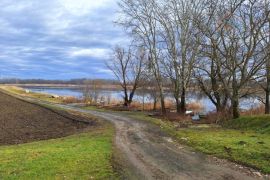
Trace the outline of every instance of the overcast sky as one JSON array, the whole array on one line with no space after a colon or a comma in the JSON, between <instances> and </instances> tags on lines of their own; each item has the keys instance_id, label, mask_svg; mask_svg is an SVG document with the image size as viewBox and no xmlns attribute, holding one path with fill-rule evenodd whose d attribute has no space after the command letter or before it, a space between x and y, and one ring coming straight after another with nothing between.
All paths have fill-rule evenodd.
<instances>
[{"instance_id":1,"label":"overcast sky","mask_svg":"<svg viewBox=\"0 0 270 180\"><path fill-rule=\"evenodd\" d=\"M116 0L1 0L0 5L1 9L0 14L0 77L34 78L55 79L66 79L86 77L89 78L112 78L111 74L104 65L104 60L109 57L111 47L115 44L123 43L125 39L123 31L113 24L117 14L117 7Z\"/></svg>"}]
</instances>

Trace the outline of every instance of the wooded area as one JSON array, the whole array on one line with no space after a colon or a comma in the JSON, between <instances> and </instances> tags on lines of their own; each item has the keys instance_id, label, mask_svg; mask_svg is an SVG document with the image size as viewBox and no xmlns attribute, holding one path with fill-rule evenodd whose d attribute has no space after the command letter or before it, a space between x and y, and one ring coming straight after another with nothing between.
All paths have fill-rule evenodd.
<instances>
[{"instance_id":1,"label":"wooded area","mask_svg":"<svg viewBox=\"0 0 270 180\"><path fill-rule=\"evenodd\" d=\"M119 5L120 9L120 17L116 23L125 29L132 38L129 47L121 47L117 46L114 50L114 57L107 62L107 66L111 69L119 81L125 93L125 107L132 103L132 97L136 89L152 82L158 91L162 113L166 115L166 108L164 90L164 84L170 82L170 90L174 96L177 112L183 115L186 111L186 95L189 87L194 86L194 82L216 107L217 112L229 110L235 119L240 116L239 107L239 100L255 93L250 84L258 84L265 93L265 97L260 99L265 105L265 113L269 113L270 109L269 101L270 85L270 48L269 44L270 26L270 2L265 0L159 0L120 0ZM129 96L127 86L133 87Z\"/></svg>"}]
</instances>

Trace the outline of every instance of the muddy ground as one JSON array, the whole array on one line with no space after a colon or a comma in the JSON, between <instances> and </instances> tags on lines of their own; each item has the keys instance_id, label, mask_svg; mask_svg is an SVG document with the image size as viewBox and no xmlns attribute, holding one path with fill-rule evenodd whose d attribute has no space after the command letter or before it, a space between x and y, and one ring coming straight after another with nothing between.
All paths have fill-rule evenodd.
<instances>
[{"instance_id":1,"label":"muddy ground","mask_svg":"<svg viewBox=\"0 0 270 180\"><path fill-rule=\"evenodd\" d=\"M0 92L0 145L7 145L25 143L39 140L43 140L62 137L70 135L82 131L86 128L90 126L95 124L95 122L85 117L84 118L68 113L64 111L53 110L46 108L33 104L20 100Z\"/></svg>"}]
</instances>

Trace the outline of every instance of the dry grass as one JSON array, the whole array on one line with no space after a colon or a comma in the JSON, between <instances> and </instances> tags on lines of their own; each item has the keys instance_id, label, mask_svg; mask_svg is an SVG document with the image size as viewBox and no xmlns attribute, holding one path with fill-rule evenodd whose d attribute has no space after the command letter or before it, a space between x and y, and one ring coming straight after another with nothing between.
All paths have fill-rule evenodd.
<instances>
[{"instance_id":1,"label":"dry grass","mask_svg":"<svg viewBox=\"0 0 270 180\"><path fill-rule=\"evenodd\" d=\"M196 113L202 112L204 109L203 105L200 103L196 102L192 102L192 103L187 104L187 109L190 110L191 110Z\"/></svg>"},{"instance_id":2,"label":"dry grass","mask_svg":"<svg viewBox=\"0 0 270 180\"><path fill-rule=\"evenodd\" d=\"M231 118L231 113L227 110L220 112L214 112L208 113L205 119L204 118L204 123L211 124L217 123L215 124L217 124L231 119L232 117Z\"/></svg>"},{"instance_id":3,"label":"dry grass","mask_svg":"<svg viewBox=\"0 0 270 180\"><path fill-rule=\"evenodd\" d=\"M71 96L66 96L68 97L61 97L63 103L67 104L76 103L82 103L82 100L79 99L75 97Z\"/></svg>"},{"instance_id":4,"label":"dry grass","mask_svg":"<svg viewBox=\"0 0 270 180\"><path fill-rule=\"evenodd\" d=\"M260 105L259 107L250 109L242 112L241 115L248 116L257 115L261 115L265 113L265 109L264 105Z\"/></svg>"}]
</instances>

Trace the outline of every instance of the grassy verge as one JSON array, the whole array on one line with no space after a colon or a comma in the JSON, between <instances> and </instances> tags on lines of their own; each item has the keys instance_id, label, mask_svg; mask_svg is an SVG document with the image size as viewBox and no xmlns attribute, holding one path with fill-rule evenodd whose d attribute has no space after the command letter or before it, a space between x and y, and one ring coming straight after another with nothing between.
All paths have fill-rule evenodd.
<instances>
[{"instance_id":1,"label":"grassy verge","mask_svg":"<svg viewBox=\"0 0 270 180\"><path fill-rule=\"evenodd\" d=\"M112 154L112 147L113 127L107 123L104 127L90 130L87 132L63 138L18 145L0 147L0 179L100 179L117 178L113 170L111 162Z\"/></svg>"},{"instance_id":2,"label":"grassy verge","mask_svg":"<svg viewBox=\"0 0 270 180\"><path fill-rule=\"evenodd\" d=\"M264 134L270 134L270 116L266 115L262 115L258 116L244 116L234 120L232 120L224 124L225 127L233 129L248 130L256 131L256 132Z\"/></svg>"},{"instance_id":3,"label":"grassy verge","mask_svg":"<svg viewBox=\"0 0 270 180\"><path fill-rule=\"evenodd\" d=\"M270 133L267 133L270 120L270 116L258 117L245 117L234 120L227 123L226 127L234 128L236 129L232 129L212 126L206 125L195 126L188 128L184 128L178 129L171 123L147 116L142 113L126 113L127 115L137 119L147 121L155 124L182 143L190 146L199 151L216 156L220 158L224 158L245 165L261 170L264 173L270 173Z\"/></svg>"},{"instance_id":4,"label":"grassy verge","mask_svg":"<svg viewBox=\"0 0 270 180\"><path fill-rule=\"evenodd\" d=\"M30 92L26 92L26 90L22 88L14 86L0 86L1 90L2 88L3 90L16 95L24 96L28 97L35 98L45 101L56 103L63 103L63 99L62 97L56 98L55 99L52 95L43 93Z\"/></svg>"}]
</instances>

